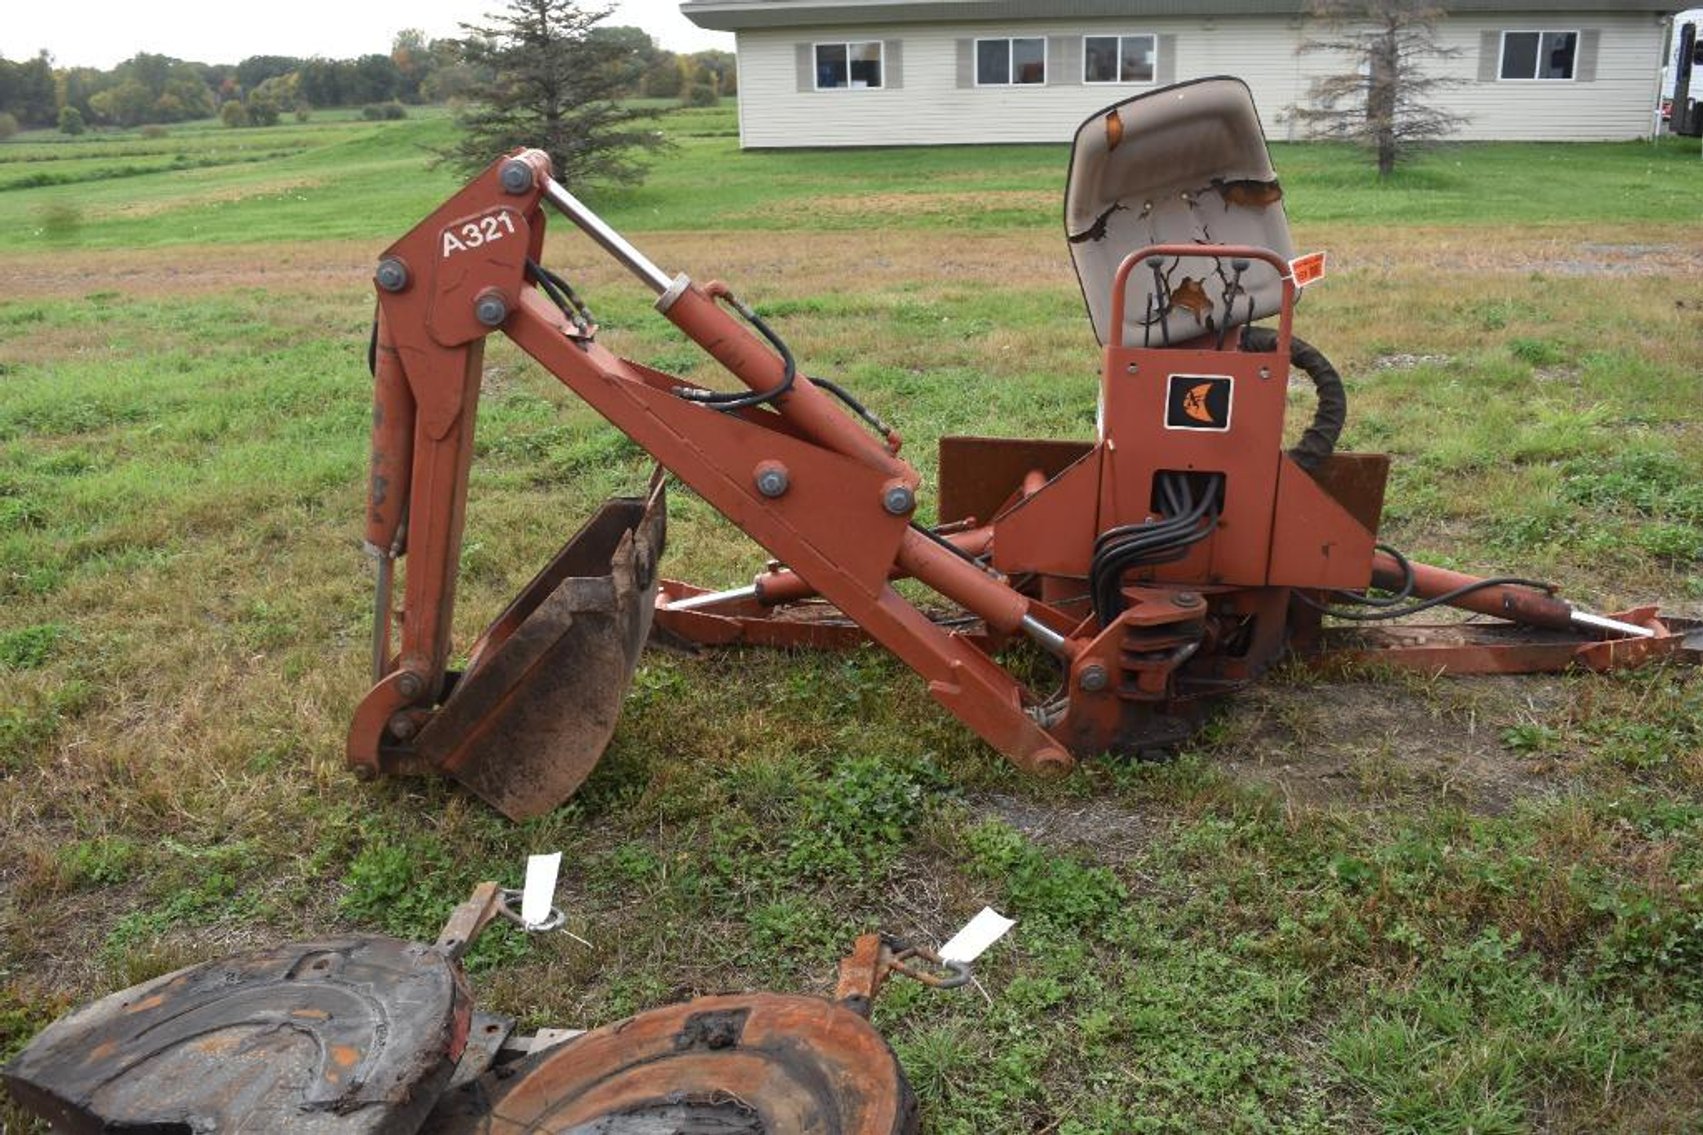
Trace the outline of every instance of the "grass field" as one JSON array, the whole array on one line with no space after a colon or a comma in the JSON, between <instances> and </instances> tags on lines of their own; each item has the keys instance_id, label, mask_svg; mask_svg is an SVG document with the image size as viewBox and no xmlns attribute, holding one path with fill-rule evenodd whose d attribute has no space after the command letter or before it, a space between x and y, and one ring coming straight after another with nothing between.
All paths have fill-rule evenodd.
<instances>
[{"instance_id":1,"label":"grass field","mask_svg":"<svg viewBox=\"0 0 1703 1135\"><path fill-rule=\"evenodd\" d=\"M360 785L341 768L343 731L364 686L371 582L358 548L370 393L364 365L373 259L457 184L424 160L450 125L432 116L62 141L39 135L0 145L0 817L0 1056L76 1002L190 962L294 936L356 929L427 938L478 878L517 879L526 852L560 848L572 939L491 930L471 957L478 998L533 1025L601 1022L694 992L758 987L826 992L840 952L868 927L939 941L987 902L1020 920L978 969L989 998L895 985L876 1009L937 1132L1328 1131L1693 1131L1703 1126L1703 683L1693 671L1479 680L1285 671L1230 706L1173 764L1096 761L1059 785L1026 781L937 709L910 673L881 653L646 655L613 747L584 790L557 814L517 827L434 781ZM1340 148L1276 146L1299 245L1332 251L1333 277L1308 294L1298 325L1348 376L1347 447L1395 454L1385 538L1434 563L1546 576L1600 610L1656 599L1679 614L1703 614L1703 171L1691 145L1468 146L1434 154L1384 188ZM810 372L839 377L908 436L907 454L929 473L938 433L1084 437L1092 431L1097 356L1059 230L1064 147L741 154L725 107L664 120L678 144L641 189L592 193L593 203L667 268L727 279L776 322ZM642 457L510 347L495 344L485 382L457 628L465 643L602 497L643 483ZM711 374L588 243L557 231L547 258L587 292L615 348L664 370ZM763 556L685 492L675 494L668 573L719 587L747 579Z\"/></svg>"}]
</instances>

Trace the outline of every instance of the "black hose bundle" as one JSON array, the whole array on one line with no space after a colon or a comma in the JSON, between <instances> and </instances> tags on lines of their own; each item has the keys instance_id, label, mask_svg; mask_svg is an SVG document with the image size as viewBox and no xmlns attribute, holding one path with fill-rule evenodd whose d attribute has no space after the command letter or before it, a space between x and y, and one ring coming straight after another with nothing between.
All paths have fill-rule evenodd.
<instances>
[{"instance_id":1,"label":"black hose bundle","mask_svg":"<svg viewBox=\"0 0 1703 1135\"><path fill-rule=\"evenodd\" d=\"M589 337L596 324L596 319L566 279L528 257L525 263L528 272L537 286L575 326L580 335Z\"/></svg>"},{"instance_id":2,"label":"black hose bundle","mask_svg":"<svg viewBox=\"0 0 1703 1135\"><path fill-rule=\"evenodd\" d=\"M1222 477L1211 474L1197 500L1192 476L1181 472L1162 472L1156 482L1166 518L1139 524L1121 525L1104 531L1096 540L1090 571L1090 590L1096 614L1102 624L1108 624L1123 610L1122 577L1131 568L1173 562L1183 557L1193 545L1208 537L1217 528Z\"/></svg>"},{"instance_id":3,"label":"black hose bundle","mask_svg":"<svg viewBox=\"0 0 1703 1135\"><path fill-rule=\"evenodd\" d=\"M1290 341L1290 364L1307 373L1314 383L1318 403L1313 420L1296 446L1288 452L1295 462L1310 472L1317 469L1330 456L1346 422L1347 402L1345 390L1339 374L1323 353L1293 334ZM1272 328L1250 326L1243 329L1241 344L1243 350L1264 353L1276 350L1278 334Z\"/></svg>"}]
</instances>

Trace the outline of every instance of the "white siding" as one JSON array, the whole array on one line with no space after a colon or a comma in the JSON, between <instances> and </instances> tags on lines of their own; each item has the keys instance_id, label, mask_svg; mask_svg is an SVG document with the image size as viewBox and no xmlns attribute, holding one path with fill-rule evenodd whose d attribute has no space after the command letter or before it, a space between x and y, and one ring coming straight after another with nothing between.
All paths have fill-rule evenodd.
<instances>
[{"instance_id":1,"label":"white siding","mask_svg":"<svg viewBox=\"0 0 1703 1135\"><path fill-rule=\"evenodd\" d=\"M1110 103L1160 84L1082 84L1080 36L1155 33L1176 53L1160 70L1180 80L1219 74L1237 75L1249 84L1271 140L1296 137L1291 108L1307 97L1309 77L1333 66L1324 55L1296 53L1305 36L1301 20L1291 18L1141 19L816 27L738 32L741 145L752 148L1068 141L1079 122ZM1625 139L1649 133L1662 26L1654 17L1606 12L1562 17L1455 16L1444 21L1444 42L1461 50L1460 57L1435 66L1466 81L1443 95L1443 101L1472 119L1459 136L1465 139ZM1479 82L1481 32L1505 29L1597 30L1598 56L1594 82ZM958 41L978 38L1038 35L1071 37L1070 74L1050 68L1046 86L959 87ZM902 40L902 85L878 90L800 90L798 45L871 39Z\"/></svg>"},{"instance_id":2,"label":"white siding","mask_svg":"<svg viewBox=\"0 0 1703 1135\"><path fill-rule=\"evenodd\" d=\"M1650 135L1661 65L1662 21L1651 14L1575 13L1546 16L1524 13L1511 16L1454 16L1443 23L1443 43L1461 50L1459 58L1435 65L1439 71L1466 80L1445 95L1450 108L1471 118L1457 136L1466 140L1514 139L1527 140L1624 140ZM1506 30L1598 31L1596 79L1588 81L1478 81L1482 32L1499 33Z\"/></svg>"}]
</instances>

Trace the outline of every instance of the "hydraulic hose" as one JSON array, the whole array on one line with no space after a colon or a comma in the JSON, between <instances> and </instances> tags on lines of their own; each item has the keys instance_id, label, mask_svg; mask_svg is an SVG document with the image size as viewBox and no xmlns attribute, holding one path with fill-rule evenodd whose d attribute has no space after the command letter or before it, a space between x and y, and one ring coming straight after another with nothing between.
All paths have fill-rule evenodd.
<instances>
[{"instance_id":1,"label":"hydraulic hose","mask_svg":"<svg viewBox=\"0 0 1703 1135\"><path fill-rule=\"evenodd\" d=\"M1292 366L1308 374L1315 386L1317 403L1313 419L1300 440L1288 453L1304 470L1315 471L1332 453L1348 416L1346 393L1338 371L1321 352L1297 336L1291 335L1290 360ZM1274 329L1252 326L1244 328L1241 341L1244 351L1269 352L1276 349L1278 336Z\"/></svg>"}]
</instances>

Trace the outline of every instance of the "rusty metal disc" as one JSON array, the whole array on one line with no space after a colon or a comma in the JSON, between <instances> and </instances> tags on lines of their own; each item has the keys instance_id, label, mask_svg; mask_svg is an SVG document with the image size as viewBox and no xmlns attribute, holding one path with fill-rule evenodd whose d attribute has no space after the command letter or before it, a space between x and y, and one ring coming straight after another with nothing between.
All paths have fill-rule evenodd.
<instances>
[{"instance_id":1,"label":"rusty metal disc","mask_svg":"<svg viewBox=\"0 0 1703 1135\"><path fill-rule=\"evenodd\" d=\"M478 1082L446 1105L425 1129L435 1135L524 1132L599 1135L901 1135L917 1131L916 1105L894 1056L878 1032L861 1016L821 998L762 993L704 998L652 1011L596 1030Z\"/></svg>"},{"instance_id":2,"label":"rusty metal disc","mask_svg":"<svg viewBox=\"0 0 1703 1135\"><path fill-rule=\"evenodd\" d=\"M465 1044L471 1005L455 964L433 948L381 937L351 937L289 944L180 970L96 1001L47 1027L3 1072L4 1085L18 1102L67 1132L284 1130L316 1134L415 1132L446 1085Z\"/></svg>"}]
</instances>

